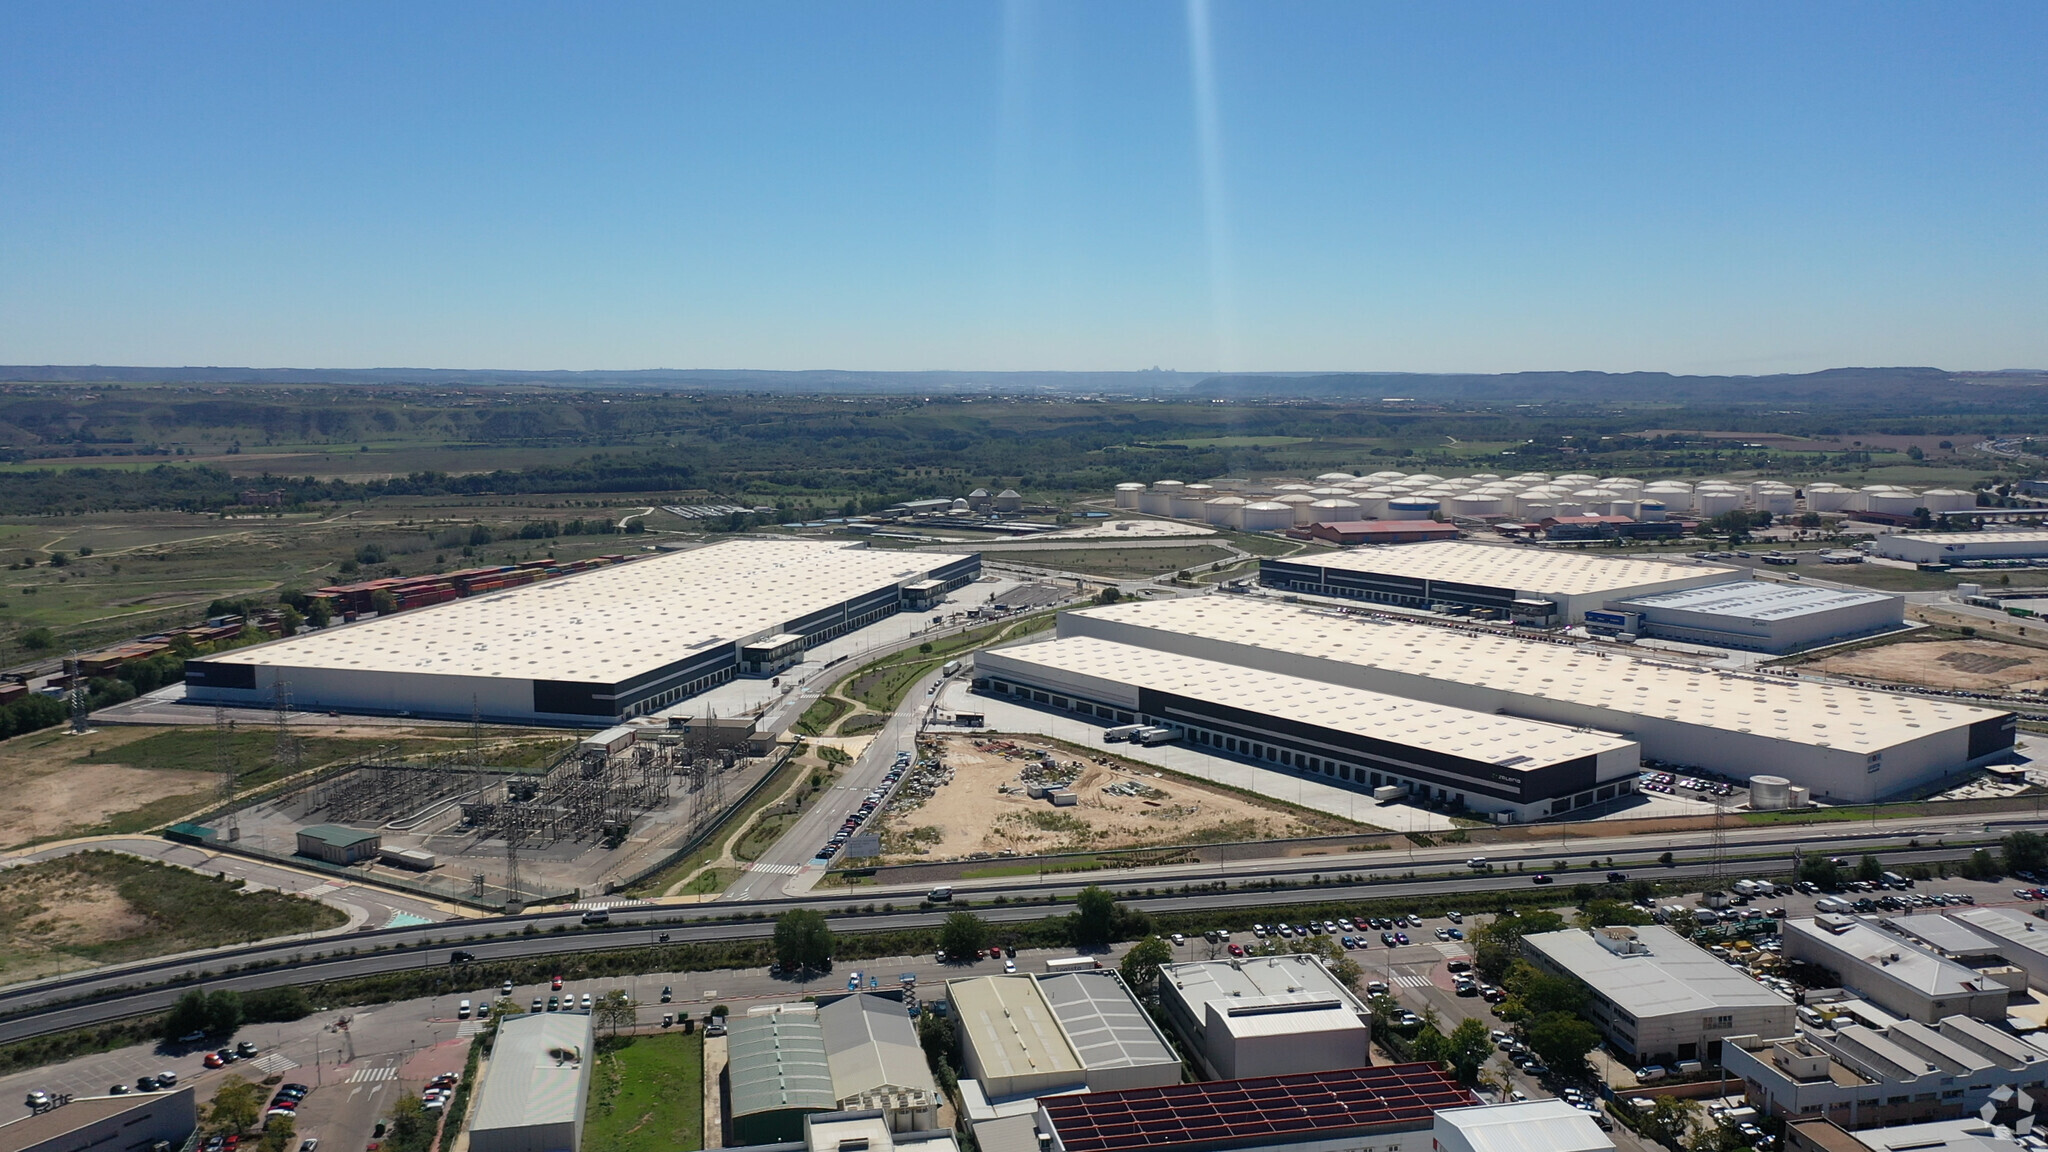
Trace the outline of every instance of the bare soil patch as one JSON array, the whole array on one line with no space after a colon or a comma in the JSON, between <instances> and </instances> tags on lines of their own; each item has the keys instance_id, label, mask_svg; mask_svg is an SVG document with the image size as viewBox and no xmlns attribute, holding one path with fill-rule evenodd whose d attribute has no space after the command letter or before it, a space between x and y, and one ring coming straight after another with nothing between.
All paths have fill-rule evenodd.
<instances>
[{"instance_id":1,"label":"bare soil patch","mask_svg":"<svg viewBox=\"0 0 2048 1152\"><path fill-rule=\"evenodd\" d=\"M0 782L4 782L4 795L0 795L0 849L99 826L116 816L177 797L193 797L195 807L201 805L211 780L195 773L141 768L115 762L93 762L87 757L109 753L154 733L150 728L105 729L76 737L53 731L18 737L0 744Z\"/></svg>"},{"instance_id":2,"label":"bare soil patch","mask_svg":"<svg viewBox=\"0 0 2048 1152\"><path fill-rule=\"evenodd\" d=\"M1828 673L1862 679L1942 688L1980 690L2048 687L2048 651L1980 638L1963 640L1895 643L1847 652L1820 660L1811 666Z\"/></svg>"},{"instance_id":3,"label":"bare soil patch","mask_svg":"<svg viewBox=\"0 0 2048 1152\"><path fill-rule=\"evenodd\" d=\"M903 863L1013 854L1026 855L1316 835L1356 829L1335 819L1324 822L1264 804L1246 796L1177 777L1158 776L1151 770L1104 755L1078 760L1069 752L1033 740L979 739L961 736L937 740L938 756L949 774L920 802L899 800L883 820L885 863ZM1027 794L1030 781L1062 778L1079 799L1074 806L1058 807ZM1039 750L1053 751L1057 767L1049 773L1037 768Z\"/></svg>"}]
</instances>

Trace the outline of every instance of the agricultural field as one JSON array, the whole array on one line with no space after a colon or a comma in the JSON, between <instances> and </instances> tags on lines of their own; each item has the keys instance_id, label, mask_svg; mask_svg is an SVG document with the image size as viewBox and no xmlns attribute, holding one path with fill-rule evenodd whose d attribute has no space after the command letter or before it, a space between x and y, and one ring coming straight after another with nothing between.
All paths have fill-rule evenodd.
<instances>
[{"instance_id":1,"label":"agricultural field","mask_svg":"<svg viewBox=\"0 0 2048 1152\"><path fill-rule=\"evenodd\" d=\"M949 860L976 855L1028 855L1318 835L1361 830L1362 825L1264 802L1260 798L1130 764L1110 755L1091 753L1088 760L1073 759L1070 751L1053 749L1057 766L1052 772L1036 766L1044 742L1027 738L948 736L936 741L937 757L945 767L921 803L893 803L883 823L885 863ZM1079 803L1064 808L1027 796L1027 783L1062 782L1079 796Z\"/></svg>"},{"instance_id":2,"label":"agricultural field","mask_svg":"<svg viewBox=\"0 0 2048 1152\"><path fill-rule=\"evenodd\" d=\"M5 871L6 885L0 885L0 981L17 982L80 968L338 927L346 920L341 912L308 899L272 892L244 893L238 884L164 864L107 852L85 852Z\"/></svg>"},{"instance_id":3,"label":"agricultural field","mask_svg":"<svg viewBox=\"0 0 2048 1152\"><path fill-rule=\"evenodd\" d=\"M600 1045L585 1117L584 1145L609 1152L677 1152L704 1148L703 1036L700 1031L672 1032L607 1039Z\"/></svg>"}]
</instances>

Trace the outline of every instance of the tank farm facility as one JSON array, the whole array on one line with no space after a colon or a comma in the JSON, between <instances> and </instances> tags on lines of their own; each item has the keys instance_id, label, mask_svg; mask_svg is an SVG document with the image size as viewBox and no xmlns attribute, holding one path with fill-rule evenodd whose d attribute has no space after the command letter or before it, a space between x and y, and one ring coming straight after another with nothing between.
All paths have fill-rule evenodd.
<instances>
[{"instance_id":1,"label":"tank farm facility","mask_svg":"<svg viewBox=\"0 0 2048 1152\"><path fill-rule=\"evenodd\" d=\"M772 678L803 660L808 648L904 611L926 609L980 575L979 555L893 552L834 542L734 541L622 563L570 577L353 623L191 662L186 697L200 703L289 708L469 720L474 736L470 749L426 760L376 756L331 770L295 788L221 815L196 833L255 852L288 855L343 838L390 876L471 901L512 903L603 890L673 845L685 843L771 772L777 760L752 738L752 720L686 716L692 696L738 677ZM481 735L483 723L596 728L537 771L496 765Z\"/></svg>"}]
</instances>

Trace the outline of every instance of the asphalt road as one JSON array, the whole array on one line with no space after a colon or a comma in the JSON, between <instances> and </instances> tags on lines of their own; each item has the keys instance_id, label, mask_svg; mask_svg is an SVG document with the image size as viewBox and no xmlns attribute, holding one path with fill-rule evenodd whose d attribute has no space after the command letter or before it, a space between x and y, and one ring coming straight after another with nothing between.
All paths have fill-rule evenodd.
<instances>
[{"instance_id":1,"label":"asphalt road","mask_svg":"<svg viewBox=\"0 0 2048 1152\"><path fill-rule=\"evenodd\" d=\"M447 964L452 948L470 951L480 959L523 958L651 944L665 930L673 943L764 938L773 933L772 919L685 923L695 910L650 908L614 911L610 927L580 929L575 913L470 921L424 929L402 929L346 938L358 950L382 944L386 950L331 955L340 940L313 940L224 951L207 961L156 962L0 992L0 1043L164 1009L192 983L244 991L286 984L307 984ZM1124 897L1128 904L1146 911L1183 913L1212 909L1266 908L1339 899L1380 900L1457 891L1472 893L1476 904L1486 892L1529 887L1529 874L1494 873L1320 885L1279 891L1241 888L1144 897L1142 887ZM846 915L853 894L841 897L718 906L720 914L772 913L793 906L815 907L833 916L837 930L872 932L935 926L947 909ZM1059 911L1035 904L990 905L983 901L975 910L994 924L1037 919ZM1068 893L1103 878L1085 876L1010 886L1015 895ZM1887 851L1887 863L1961 857L1966 846ZM1781 872L1790 865L1789 851L1741 864L1736 871ZM1698 862L1655 871L1659 879L1705 876L1712 866ZM1602 879L1603 863L1556 875L1559 885ZM200 963L240 967L230 974L202 979ZM508 930L521 933L486 941L483 933ZM1532 858L1547 868L1549 851L1541 849ZM955 890L980 900L988 890ZM529 936L522 931L528 922L543 930ZM874 896L863 891L857 898L864 904ZM1497 862L1512 863L1514 858L1496 854Z\"/></svg>"}]
</instances>

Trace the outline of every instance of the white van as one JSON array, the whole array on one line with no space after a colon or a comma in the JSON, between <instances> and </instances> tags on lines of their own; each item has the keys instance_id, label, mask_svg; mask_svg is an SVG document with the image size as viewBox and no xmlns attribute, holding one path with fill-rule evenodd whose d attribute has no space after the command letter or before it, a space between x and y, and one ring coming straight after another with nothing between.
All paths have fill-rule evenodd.
<instances>
[{"instance_id":1,"label":"white van","mask_svg":"<svg viewBox=\"0 0 2048 1152\"><path fill-rule=\"evenodd\" d=\"M1466 861L1466 865L1469 869L1478 870L1488 870L1490 866L1488 858L1481 856L1471 858Z\"/></svg>"},{"instance_id":2,"label":"white van","mask_svg":"<svg viewBox=\"0 0 2048 1152\"><path fill-rule=\"evenodd\" d=\"M472 1013L472 1002L468 999L461 999L458 1005L458 1019L469 1019Z\"/></svg>"},{"instance_id":3,"label":"white van","mask_svg":"<svg viewBox=\"0 0 2048 1152\"><path fill-rule=\"evenodd\" d=\"M1854 907L1850 902L1832 897L1823 897L1816 900L1814 907L1817 913L1840 914L1852 912Z\"/></svg>"}]
</instances>

